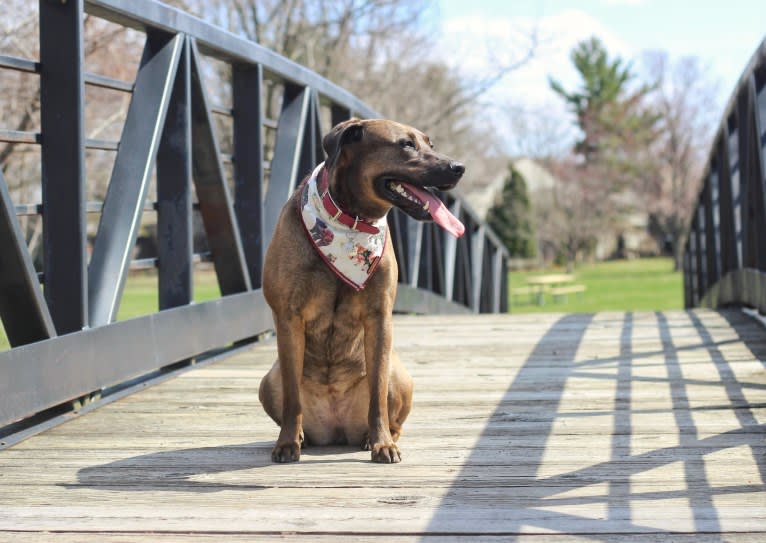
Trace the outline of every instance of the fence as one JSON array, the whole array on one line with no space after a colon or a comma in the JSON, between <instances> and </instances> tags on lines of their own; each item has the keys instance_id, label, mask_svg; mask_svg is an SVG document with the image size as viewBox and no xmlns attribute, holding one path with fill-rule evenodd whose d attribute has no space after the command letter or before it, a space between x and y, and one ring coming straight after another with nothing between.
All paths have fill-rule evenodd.
<instances>
[{"instance_id":1,"label":"fence","mask_svg":"<svg viewBox=\"0 0 766 543\"><path fill-rule=\"evenodd\" d=\"M55 406L79 405L104 389L240 347L272 327L271 315L260 290L262 259L281 207L302 176L322 159L321 130L350 116L375 117L377 113L344 90L285 58L179 11L151 0L44 0L39 3L40 61L0 55L0 68L39 75L40 132L0 130L0 141L40 145L42 204L13 204L5 179L0 175L0 316L12 349L0 353L0 428L17 428L19 421ZM496 237L460 200L445 194L446 203L466 226L466 236L456 241L431 224L418 223L398 212L389 217L399 265L400 287L395 309L406 312L495 312L507 310L507 254ZM83 19L85 13L145 34L145 48L133 83L84 70ZM119 141L87 139L84 127L86 87L132 94ZM130 267L157 267L159 312L115 323ZM108 189L102 202L87 202L86 151L92 148L115 153ZM220 61L230 69L231 106L213 103L204 83L204 59ZM202 303L192 303L193 267L200 261L212 261L222 297ZM143 214L156 213L157 257L138 261L131 259ZM42 215L42 271L36 270L17 216ZM231 121L233 153L222 153L217 116ZM202 219L208 250L194 253L193 226L196 214ZM101 213L90 255L87 214ZM276 95L277 118L266 117L265 101ZM156 202L145 203L155 184Z\"/></svg>"},{"instance_id":2,"label":"fence","mask_svg":"<svg viewBox=\"0 0 766 543\"><path fill-rule=\"evenodd\" d=\"M704 183L693 218L685 252L684 269L685 307L698 306L718 307L728 305L744 305L756 308L762 313L766 312L766 40L764 40L752 58L729 102L713 145L704 177Z\"/></svg>"}]
</instances>

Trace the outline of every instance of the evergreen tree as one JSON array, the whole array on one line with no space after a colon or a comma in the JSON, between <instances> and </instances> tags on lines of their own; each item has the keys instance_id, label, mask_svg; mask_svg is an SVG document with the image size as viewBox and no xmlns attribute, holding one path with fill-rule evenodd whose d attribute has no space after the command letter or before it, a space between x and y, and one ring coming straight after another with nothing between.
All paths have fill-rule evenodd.
<instances>
[{"instance_id":1,"label":"evergreen tree","mask_svg":"<svg viewBox=\"0 0 766 543\"><path fill-rule=\"evenodd\" d=\"M566 90L560 82L550 78L549 83L552 89L563 98L575 116L583 137L575 145L575 152L584 158L585 164L603 167L611 179L614 189L618 190L633 181L634 174L639 170L639 156L655 139L657 132L656 127L659 116L645 105L647 96L653 88L646 85L630 86L634 77L629 64L625 64L619 57L610 59L603 43L595 36L578 44L571 52L571 59L581 78L581 87L571 92Z\"/></svg>"},{"instance_id":2,"label":"evergreen tree","mask_svg":"<svg viewBox=\"0 0 766 543\"><path fill-rule=\"evenodd\" d=\"M531 205L527 190L526 182L523 177L513 166L509 164L509 172L500 195L488 212L487 217L488 224L504 243L512 257L525 258L533 258L536 254L536 244L533 226Z\"/></svg>"},{"instance_id":3,"label":"evergreen tree","mask_svg":"<svg viewBox=\"0 0 766 543\"><path fill-rule=\"evenodd\" d=\"M626 226L625 217L644 204L635 194L643 184L654 159L651 152L652 144L657 139L660 118L649 102L648 97L653 88L647 85L636 84L631 66L618 57L611 58L602 42L593 37L578 44L571 52L571 60L580 77L580 86L570 91L553 78L549 78L550 87L562 98L574 116L582 135L573 148L576 160L565 177L568 186L561 190L579 196L561 203L589 224L590 228L568 227L561 230L562 238L558 242L565 242L570 265L580 251L589 252L596 246L597 238L610 231L616 235Z\"/></svg>"}]
</instances>

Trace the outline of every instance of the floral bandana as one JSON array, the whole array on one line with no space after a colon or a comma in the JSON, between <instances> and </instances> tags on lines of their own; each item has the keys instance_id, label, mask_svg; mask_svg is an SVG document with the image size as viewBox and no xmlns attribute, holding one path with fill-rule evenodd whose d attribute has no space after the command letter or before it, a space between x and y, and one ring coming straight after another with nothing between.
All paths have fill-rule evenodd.
<instances>
[{"instance_id":1,"label":"floral bandana","mask_svg":"<svg viewBox=\"0 0 766 543\"><path fill-rule=\"evenodd\" d=\"M320 163L302 188L299 210L304 228L314 248L333 272L343 281L359 292L363 289L379 263L387 242L387 220L385 216L377 221L364 221L365 229L359 229L358 224L362 219L352 217L348 220L349 216L344 214L346 221L340 222L342 211L335 205L327 191L320 191L318 177L324 165ZM334 216L328 212L325 202L328 198L332 206L338 210ZM351 221L351 225L344 224Z\"/></svg>"}]
</instances>

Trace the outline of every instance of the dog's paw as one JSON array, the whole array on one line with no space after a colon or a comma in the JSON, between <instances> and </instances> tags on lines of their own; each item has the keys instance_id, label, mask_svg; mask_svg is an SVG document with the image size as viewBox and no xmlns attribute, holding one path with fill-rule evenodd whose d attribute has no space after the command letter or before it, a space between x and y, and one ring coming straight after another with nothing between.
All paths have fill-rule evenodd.
<instances>
[{"instance_id":1,"label":"dog's paw","mask_svg":"<svg viewBox=\"0 0 766 543\"><path fill-rule=\"evenodd\" d=\"M370 447L371 453L371 461L378 463L397 463L401 462L401 453L396 444L392 443L388 444L376 444Z\"/></svg>"},{"instance_id":2,"label":"dog's paw","mask_svg":"<svg viewBox=\"0 0 766 543\"><path fill-rule=\"evenodd\" d=\"M368 433L365 433L361 443L361 450L366 451L371 451L372 449Z\"/></svg>"},{"instance_id":3,"label":"dog's paw","mask_svg":"<svg viewBox=\"0 0 766 543\"><path fill-rule=\"evenodd\" d=\"M292 443L277 444L272 451L272 461L278 463L284 463L297 462L300 458L301 447L299 442L290 442Z\"/></svg>"}]
</instances>

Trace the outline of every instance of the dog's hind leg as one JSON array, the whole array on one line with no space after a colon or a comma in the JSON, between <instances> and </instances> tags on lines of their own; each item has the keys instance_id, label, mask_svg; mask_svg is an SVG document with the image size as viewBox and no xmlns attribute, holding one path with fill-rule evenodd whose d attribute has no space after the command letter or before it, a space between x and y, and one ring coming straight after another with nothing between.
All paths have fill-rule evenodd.
<instances>
[{"instance_id":1,"label":"dog's hind leg","mask_svg":"<svg viewBox=\"0 0 766 543\"><path fill-rule=\"evenodd\" d=\"M282 416L282 386L279 360L277 360L269 371L262 379L259 388L259 400L262 406L271 419L278 425L281 426Z\"/></svg>"},{"instance_id":2,"label":"dog's hind leg","mask_svg":"<svg viewBox=\"0 0 766 543\"><path fill-rule=\"evenodd\" d=\"M266 413L278 426L282 426L283 393L281 371L279 360L276 360L269 372L262 378L259 388L259 400ZM308 442L302 429L300 435L300 443L302 447L307 446Z\"/></svg>"}]
</instances>

